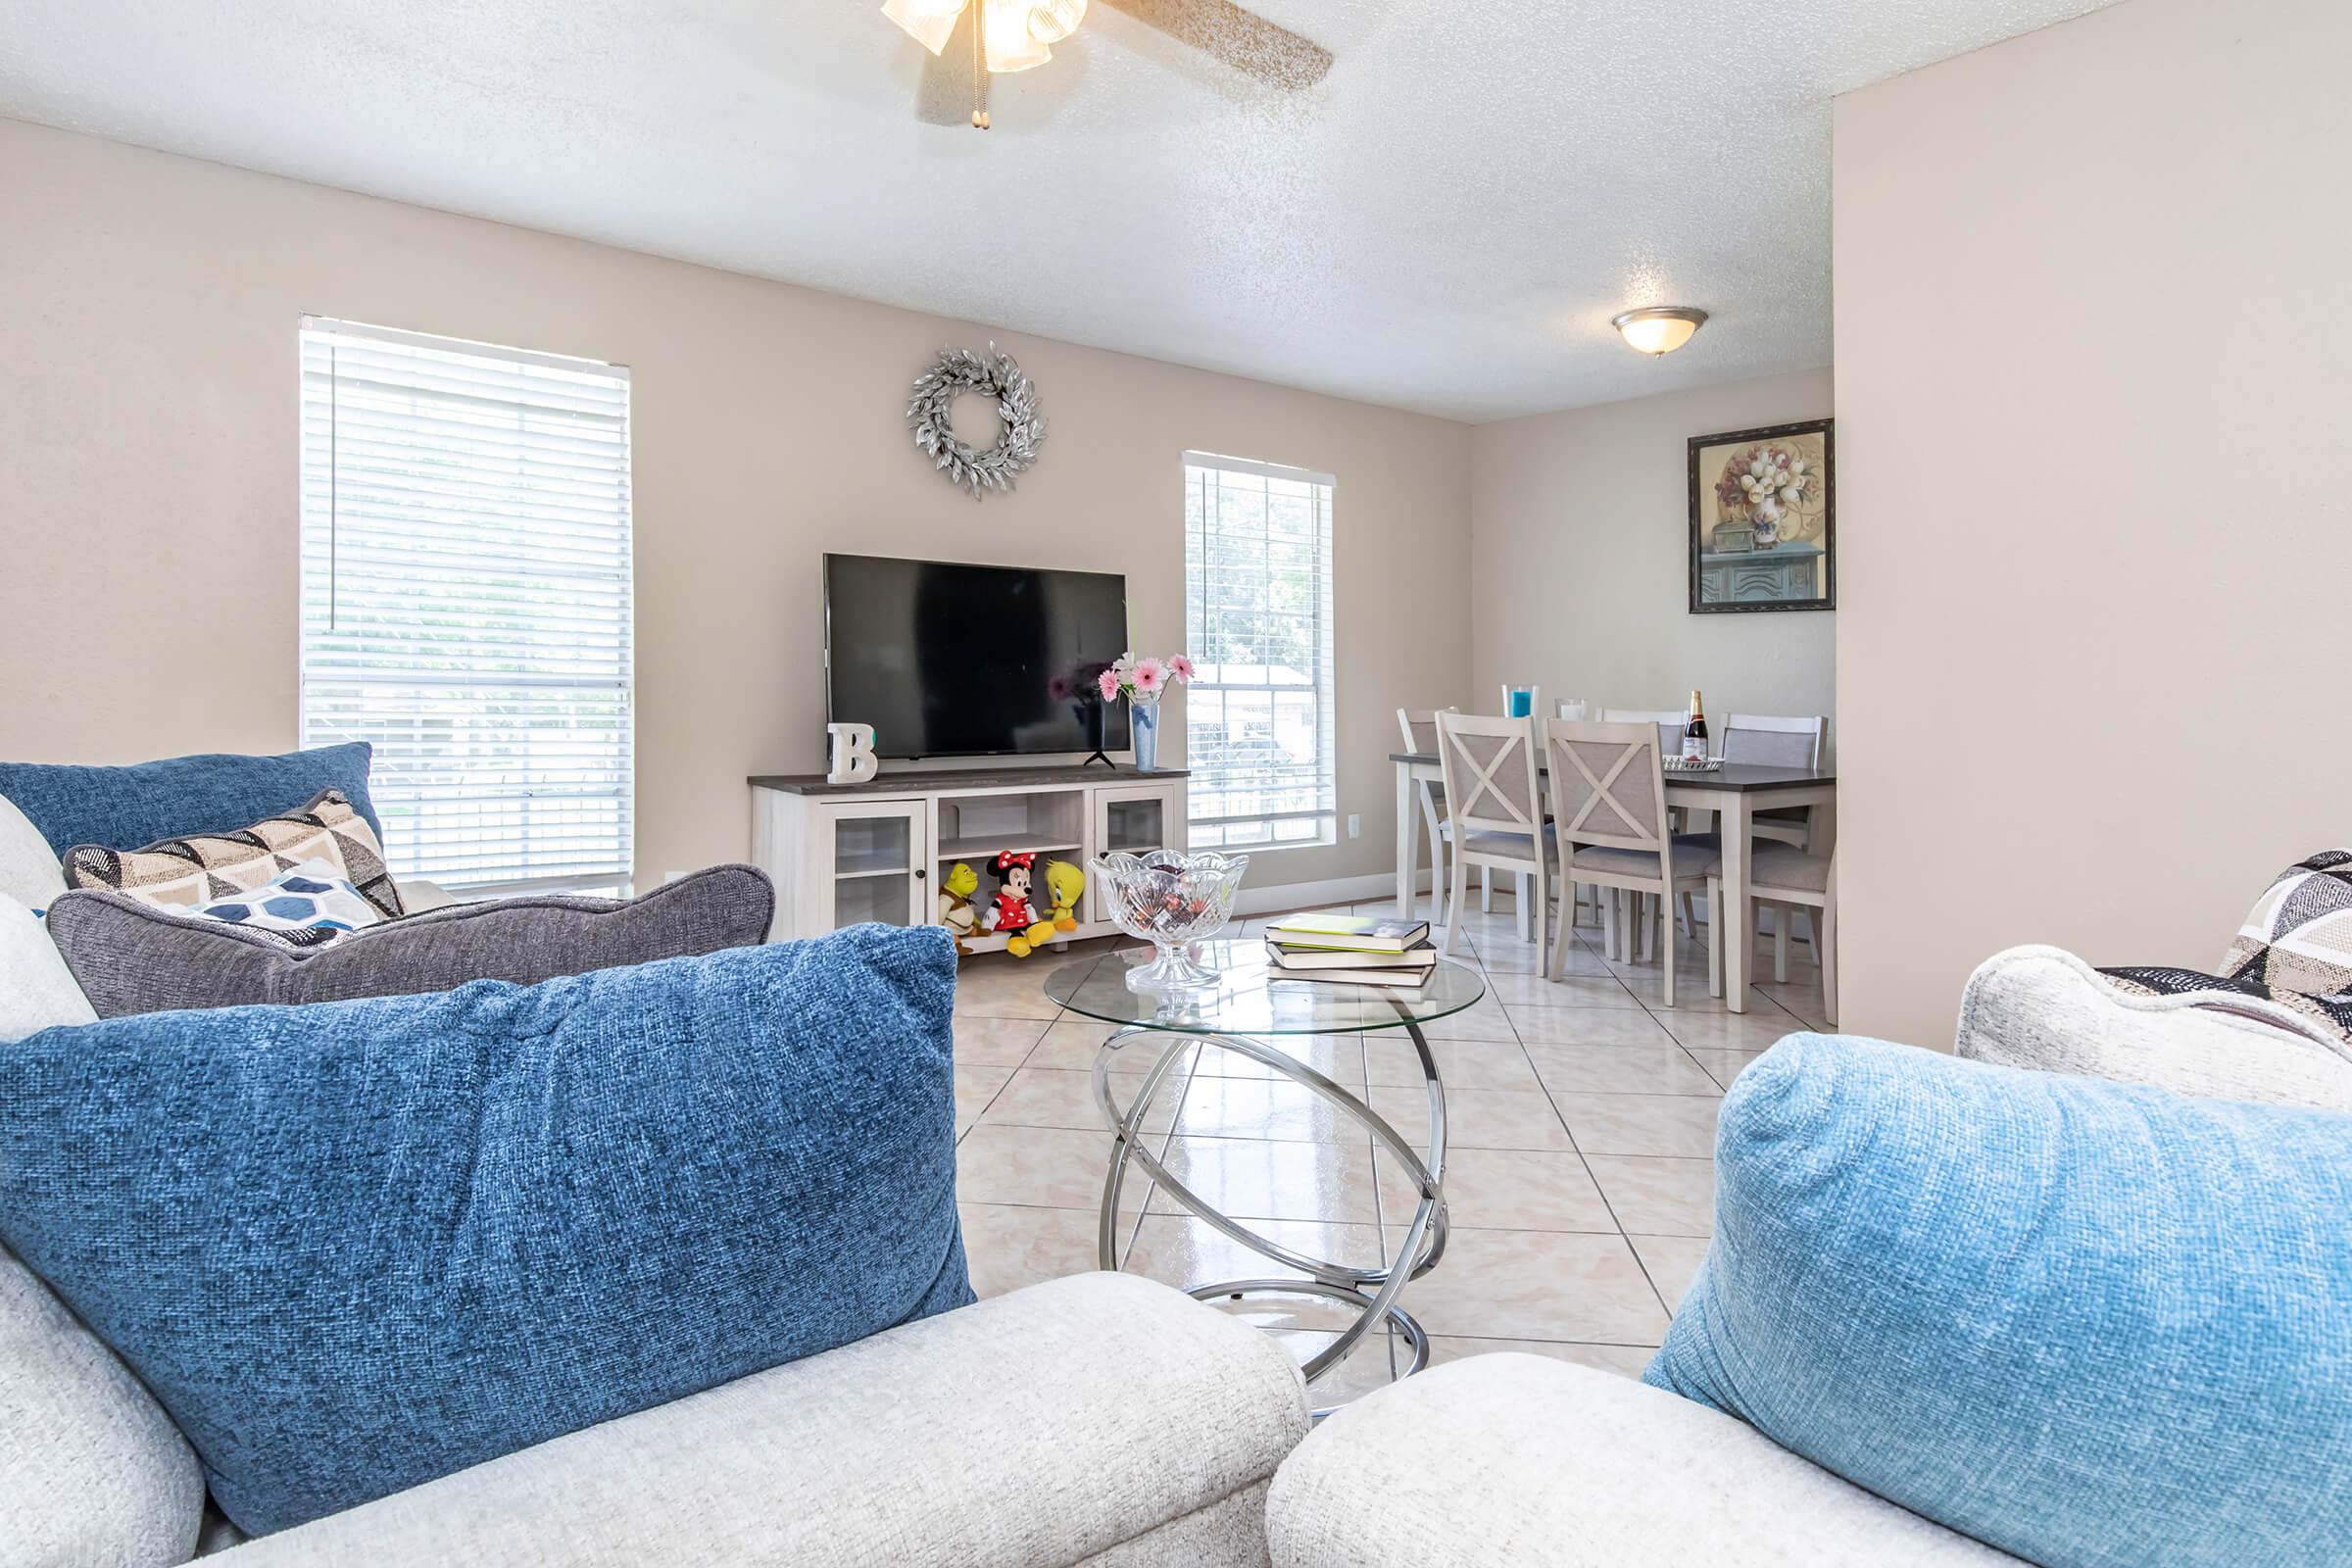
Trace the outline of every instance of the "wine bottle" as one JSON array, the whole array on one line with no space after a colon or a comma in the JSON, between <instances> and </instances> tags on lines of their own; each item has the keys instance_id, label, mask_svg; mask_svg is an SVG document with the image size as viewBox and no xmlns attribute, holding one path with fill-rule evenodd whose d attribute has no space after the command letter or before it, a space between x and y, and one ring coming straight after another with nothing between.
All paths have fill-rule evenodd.
<instances>
[{"instance_id":1,"label":"wine bottle","mask_svg":"<svg viewBox=\"0 0 2352 1568\"><path fill-rule=\"evenodd\" d=\"M1708 731L1704 716L1700 691L1693 689L1690 694L1687 718L1683 733L1681 757L1685 761L1705 761L1708 754Z\"/></svg>"}]
</instances>

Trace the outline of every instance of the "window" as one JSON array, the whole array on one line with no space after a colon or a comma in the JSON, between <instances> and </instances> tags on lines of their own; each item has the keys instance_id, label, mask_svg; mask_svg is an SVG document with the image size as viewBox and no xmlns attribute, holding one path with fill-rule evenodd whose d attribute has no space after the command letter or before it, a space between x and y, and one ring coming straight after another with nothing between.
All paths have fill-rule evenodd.
<instances>
[{"instance_id":1,"label":"window","mask_svg":"<svg viewBox=\"0 0 2352 1568\"><path fill-rule=\"evenodd\" d=\"M454 889L554 889L623 885L631 878L633 783L631 501L628 371L619 367L307 318L301 325L301 736L306 747L365 739L374 744L371 795L383 820L393 873L430 878Z\"/></svg>"},{"instance_id":2,"label":"window","mask_svg":"<svg viewBox=\"0 0 2352 1568\"><path fill-rule=\"evenodd\" d=\"M1333 478L1280 466L1190 453L1185 456L1187 555L1187 647L1198 668L1187 695L1190 840L1196 848L1277 847L1334 843L1335 778L1332 574Z\"/></svg>"}]
</instances>

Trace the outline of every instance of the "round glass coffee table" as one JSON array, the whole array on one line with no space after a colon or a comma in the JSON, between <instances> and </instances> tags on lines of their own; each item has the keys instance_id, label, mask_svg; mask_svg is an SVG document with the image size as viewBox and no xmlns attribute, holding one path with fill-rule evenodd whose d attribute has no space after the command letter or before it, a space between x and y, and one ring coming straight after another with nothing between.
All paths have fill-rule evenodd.
<instances>
[{"instance_id":1,"label":"round glass coffee table","mask_svg":"<svg viewBox=\"0 0 2352 1568\"><path fill-rule=\"evenodd\" d=\"M1405 1376L1427 1365L1428 1335L1397 1302L1403 1285L1434 1268L1446 1248L1448 1218L1442 1185L1446 1151L1446 1102L1439 1071L1420 1025L1472 1006L1486 992L1477 972L1441 958L1426 985L1411 992L1302 979L1272 969L1262 940L1206 941L1196 945L1197 959L1219 976L1213 987L1163 995L1129 990L1125 974L1156 956L1148 947L1114 952L1062 965L1046 978L1048 998L1078 1014L1120 1026L1098 1052L1093 1068L1094 1095L1115 1137L1099 1216L1100 1266L1117 1271L1119 1197L1129 1164L1139 1165L1180 1206L1234 1241L1300 1277L1238 1279L1192 1285L1187 1293L1200 1299L1259 1296L1313 1296L1358 1308L1350 1325L1302 1366L1308 1383L1345 1359L1370 1330L1385 1323L1403 1336L1413 1351ZM1276 1243L1217 1208L1173 1175L1141 1138L1142 1125L1190 1048L1235 1053L1324 1099L1361 1127L1406 1174L1419 1198L1394 1260L1337 1261L1310 1256ZM1427 1160L1363 1100L1279 1047L1282 1036L1348 1033L1401 1028L1416 1047L1428 1098ZM1112 1097L1109 1071L1138 1046L1155 1051L1133 1102L1122 1108Z\"/></svg>"}]
</instances>

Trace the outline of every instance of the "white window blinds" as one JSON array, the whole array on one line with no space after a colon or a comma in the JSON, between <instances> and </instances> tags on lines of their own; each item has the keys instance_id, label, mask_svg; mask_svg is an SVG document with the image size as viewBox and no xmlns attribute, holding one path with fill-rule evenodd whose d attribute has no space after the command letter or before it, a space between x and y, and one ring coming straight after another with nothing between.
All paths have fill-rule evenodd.
<instances>
[{"instance_id":1,"label":"white window blinds","mask_svg":"<svg viewBox=\"0 0 2352 1568\"><path fill-rule=\"evenodd\" d=\"M1185 454L1187 563L1187 648L1198 669L1185 698L1191 843L1198 849L1333 843L1336 806L1332 582L1333 478L1299 469L1196 453Z\"/></svg>"},{"instance_id":2,"label":"white window blinds","mask_svg":"<svg viewBox=\"0 0 2352 1568\"><path fill-rule=\"evenodd\" d=\"M455 890L596 887L628 882L632 863L632 611L629 373L620 367L308 318L301 323L301 733L305 746L372 741L372 788L395 875L427 877Z\"/></svg>"}]
</instances>

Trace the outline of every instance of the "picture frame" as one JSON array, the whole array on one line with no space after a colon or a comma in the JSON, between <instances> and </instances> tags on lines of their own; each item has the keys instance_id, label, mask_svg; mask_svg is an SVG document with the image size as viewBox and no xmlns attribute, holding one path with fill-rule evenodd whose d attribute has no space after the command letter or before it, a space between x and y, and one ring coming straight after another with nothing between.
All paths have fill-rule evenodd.
<instances>
[{"instance_id":1,"label":"picture frame","mask_svg":"<svg viewBox=\"0 0 2352 1568\"><path fill-rule=\"evenodd\" d=\"M1825 418L1690 437L1688 444L1690 614L1836 610L1837 569L1834 419Z\"/></svg>"}]
</instances>

